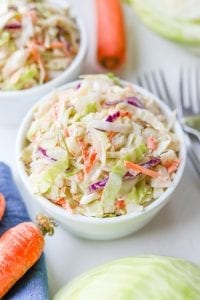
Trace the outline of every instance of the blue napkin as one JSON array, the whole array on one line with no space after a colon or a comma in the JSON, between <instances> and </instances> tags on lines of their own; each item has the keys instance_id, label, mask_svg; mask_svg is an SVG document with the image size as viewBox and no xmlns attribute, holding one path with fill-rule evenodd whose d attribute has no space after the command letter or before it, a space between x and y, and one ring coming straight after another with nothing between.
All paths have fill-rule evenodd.
<instances>
[{"instance_id":1,"label":"blue napkin","mask_svg":"<svg viewBox=\"0 0 200 300\"><path fill-rule=\"evenodd\" d=\"M13 180L11 172L9 167L5 164L0 162L0 192L3 193L6 199L6 211L4 216L0 224L0 236L7 230L21 222L30 221L25 205ZM10 300L49 300L48 289L48 285L44 254L40 259L15 285L8 293L3 299Z\"/></svg>"}]
</instances>

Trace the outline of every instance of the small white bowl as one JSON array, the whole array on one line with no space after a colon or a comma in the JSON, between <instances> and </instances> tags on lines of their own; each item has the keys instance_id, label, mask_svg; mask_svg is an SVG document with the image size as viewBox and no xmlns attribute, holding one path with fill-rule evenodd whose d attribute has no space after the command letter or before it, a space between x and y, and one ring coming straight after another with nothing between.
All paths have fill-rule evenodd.
<instances>
[{"instance_id":1,"label":"small white bowl","mask_svg":"<svg viewBox=\"0 0 200 300\"><path fill-rule=\"evenodd\" d=\"M78 28L80 31L80 47L78 53L67 69L54 79L49 81L48 82L29 89L20 90L16 91L0 91L0 126L15 125L19 125L23 118L27 112L34 104L38 100L43 96L48 93L55 88L75 79L79 76L82 71L84 60L86 55L87 45L87 38L86 27L78 15L72 10L72 14L75 18L77 22ZM66 0L49 0L50 2L60 6L66 5Z\"/></svg>"},{"instance_id":2,"label":"small white bowl","mask_svg":"<svg viewBox=\"0 0 200 300\"><path fill-rule=\"evenodd\" d=\"M130 234L137 231L149 222L169 200L171 196L178 184L183 174L186 158L186 146L184 140L184 134L178 122L176 121L173 129L180 140L180 156L181 162L174 179L170 187L156 200L140 212L127 214L119 217L103 218L96 218L70 214L62 208L54 204L42 196L37 196L32 194L29 179L24 169L23 163L20 159L20 156L25 143L25 136L32 120L34 110L40 103L48 100L50 95L47 95L32 108L28 113L22 123L19 130L17 139L16 150L17 165L20 176L33 201L37 201L47 214L56 220L65 228L76 235L85 238L97 240L107 240L119 238ZM152 97L169 120L170 117L171 110L160 100L155 96L139 86L133 85L135 90L147 97ZM78 81L69 83L59 88L61 90L76 86Z\"/></svg>"}]
</instances>

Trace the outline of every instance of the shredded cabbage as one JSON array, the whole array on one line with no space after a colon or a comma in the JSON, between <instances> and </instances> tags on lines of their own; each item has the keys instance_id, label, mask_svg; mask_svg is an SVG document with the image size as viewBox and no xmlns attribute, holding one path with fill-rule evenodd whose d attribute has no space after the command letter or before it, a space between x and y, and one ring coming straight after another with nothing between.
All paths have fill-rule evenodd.
<instances>
[{"instance_id":1,"label":"shredded cabbage","mask_svg":"<svg viewBox=\"0 0 200 300\"><path fill-rule=\"evenodd\" d=\"M111 217L141 210L157 199L172 183L176 170L172 167L175 162L178 166L179 158L179 141L172 128L168 127L169 123L152 98L145 98L131 87L117 85L109 76L100 74L84 76L77 87L56 91L50 95L48 100L40 104L34 112L33 119L26 133L27 142L22 154L22 160L35 192L43 196L72 213L95 217ZM129 104L125 99L139 99L140 107ZM156 143L153 151L148 143L148 136ZM127 161L132 167L137 166L136 170L128 168ZM67 205L60 205L64 200ZM117 119L113 114L117 112Z\"/></svg>"},{"instance_id":2,"label":"shredded cabbage","mask_svg":"<svg viewBox=\"0 0 200 300\"><path fill-rule=\"evenodd\" d=\"M27 89L44 83L54 78L66 70L71 63L78 52L80 43L80 35L76 21L71 15L68 6L64 7L60 7L53 4L46 0L42 1L12 0L8 0L1 4L0 15L0 70L2 74L0 78L0 90L18 90Z\"/></svg>"}]
</instances>

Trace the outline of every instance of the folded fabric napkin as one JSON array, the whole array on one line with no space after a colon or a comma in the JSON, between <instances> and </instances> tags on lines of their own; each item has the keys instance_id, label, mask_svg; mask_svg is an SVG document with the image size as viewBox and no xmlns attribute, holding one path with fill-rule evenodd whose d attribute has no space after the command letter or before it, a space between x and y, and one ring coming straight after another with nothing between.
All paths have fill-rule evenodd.
<instances>
[{"instance_id":1,"label":"folded fabric napkin","mask_svg":"<svg viewBox=\"0 0 200 300\"><path fill-rule=\"evenodd\" d=\"M0 236L7 230L11 227L15 226L19 223L26 221L30 221L25 205L13 180L11 172L9 167L5 164L0 162L0 192L5 196L6 200L6 209L5 214L0 224ZM15 285L3 299L10 300L45 300L49 300L48 291L48 285L44 254L40 259Z\"/></svg>"}]
</instances>

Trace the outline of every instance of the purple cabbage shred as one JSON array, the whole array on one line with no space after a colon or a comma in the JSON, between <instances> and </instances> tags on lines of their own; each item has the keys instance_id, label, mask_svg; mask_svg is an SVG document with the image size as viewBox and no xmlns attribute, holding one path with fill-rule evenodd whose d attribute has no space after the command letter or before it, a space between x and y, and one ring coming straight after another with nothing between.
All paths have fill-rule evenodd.
<instances>
[{"instance_id":1,"label":"purple cabbage shred","mask_svg":"<svg viewBox=\"0 0 200 300\"><path fill-rule=\"evenodd\" d=\"M106 119L107 122L112 122L116 120L116 119L120 117L120 112L118 111L108 116Z\"/></svg>"}]
</instances>

